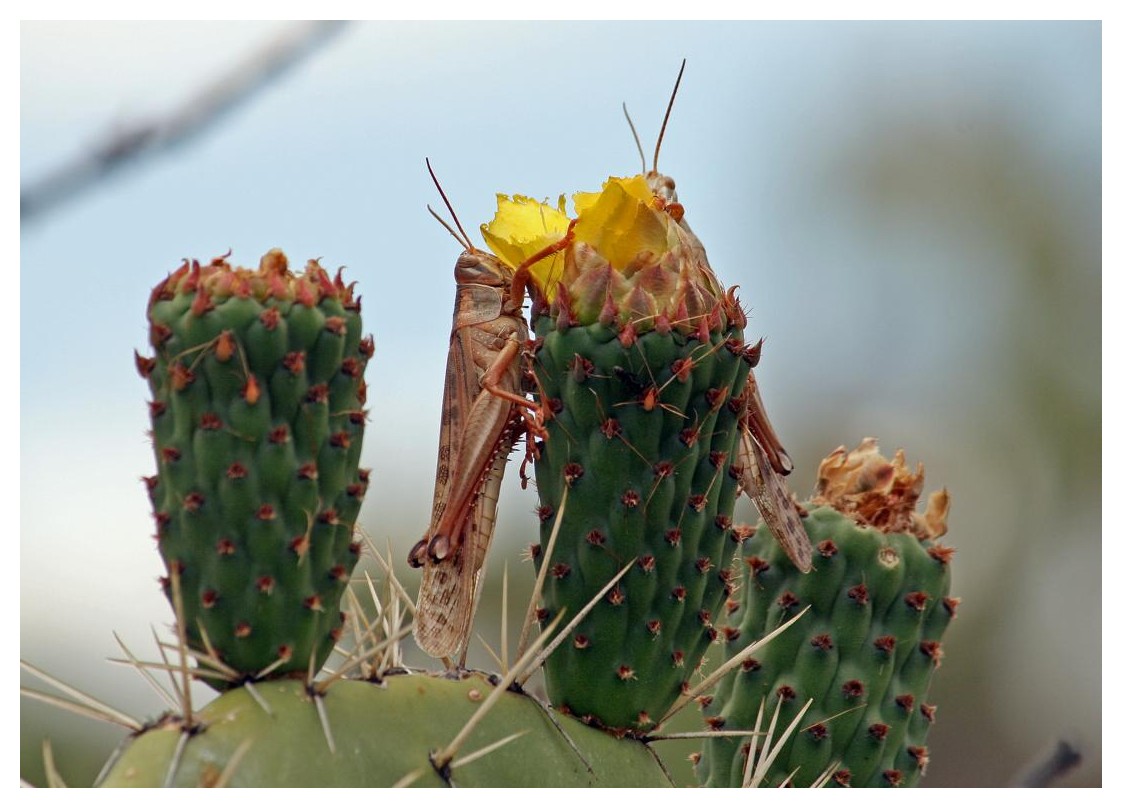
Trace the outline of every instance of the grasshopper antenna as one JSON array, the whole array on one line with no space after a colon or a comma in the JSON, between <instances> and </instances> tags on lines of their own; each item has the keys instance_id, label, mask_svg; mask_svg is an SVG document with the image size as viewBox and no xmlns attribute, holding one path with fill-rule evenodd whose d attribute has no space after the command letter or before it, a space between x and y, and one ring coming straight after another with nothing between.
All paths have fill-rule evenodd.
<instances>
[{"instance_id":1,"label":"grasshopper antenna","mask_svg":"<svg viewBox=\"0 0 1122 808\"><path fill-rule=\"evenodd\" d=\"M463 238L438 214L433 209L430 205L426 205L428 211L440 224L444 226L455 240L467 251L474 252L473 246L469 243L465 242Z\"/></svg>"},{"instance_id":2,"label":"grasshopper antenna","mask_svg":"<svg viewBox=\"0 0 1122 808\"><path fill-rule=\"evenodd\" d=\"M652 170L656 175L658 171L657 166L659 153L670 115L682 78L687 60L683 59L662 124L656 145L653 161Z\"/></svg>"},{"instance_id":3,"label":"grasshopper antenna","mask_svg":"<svg viewBox=\"0 0 1122 808\"><path fill-rule=\"evenodd\" d=\"M641 158L641 173L645 175L646 171L645 155L641 143L640 139L635 126L628 112L625 101L622 106L625 118L629 126Z\"/></svg>"},{"instance_id":4,"label":"grasshopper antenna","mask_svg":"<svg viewBox=\"0 0 1122 808\"><path fill-rule=\"evenodd\" d=\"M427 207L431 215L446 228L449 232L464 248L473 253L477 251L459 220L448 198L437 179L430 160L426 157L426 167L459 232L459 234L429 206Z\"/></svg>"}]
</instances>

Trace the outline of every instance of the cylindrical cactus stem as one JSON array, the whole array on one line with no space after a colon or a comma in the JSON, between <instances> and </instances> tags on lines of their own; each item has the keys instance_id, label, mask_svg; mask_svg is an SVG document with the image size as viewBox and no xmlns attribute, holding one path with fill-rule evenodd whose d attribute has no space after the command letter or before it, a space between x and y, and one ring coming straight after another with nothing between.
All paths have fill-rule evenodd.
<instances>
[{"instance_id":1,"label":"cylindrical cactus stem","mask_svg":"<svg viewBox=\"0 0 1122 808\"><path fill-rule=\"evenodd\" d=\"M217 688L263 676L314 673L328 658L343 623L338 604L359 554L352 532L368 483L368 471L358 468L366 416L364 369L374 350L373 339L361 335L360 301L339 274L333 279L313 260L299 276L290 272L284 254L275 249L263 257L257 270L234 267L221 257L206 265L187 261L154 289L147 309L153 358L137 357L138 370L149 382L152 398L149 406L158 473L145 479L156 520L156 538L169 575L162 582L169 598L181 608L182 631L202 661L198 672ZM208 656L221 664L206 666Z\"/></svg>"},{"instance_id":2,"label":"cylindrical cactus stem","mask_svg":"<svg viewBox=\"0 0 1122 808\"><path fill-rule=\"evenodd\" d=\"M837 767L830 781L834 785L867 786L915 785L928 763L926 738L935 710L926 700L932 675L942 659L941 637L959 601L948 596L951 549L935 541L944 534L949 498L944 490L930 495L925 513L914 510L924 482L922 464L913 475L905 466L902 451L891 462L880 456L875 441L867 438L854 452L838 449L820 465L818 489L804 524L815 548L814 569L804 576L794 568L764 525L745 544L739 608L734 614L736 637L725 651L729 658L805 608L809 609L793 625L743 662L740 669L723 680L704 712L709 725L725 730L753 729L762 703L767 720L778 709L778 727L783 730L810 699L814 701L800 725L764 775L762 783L809 785L831 764ZM741 786L749 744L741 738L706 739L698 766L699 779L705 786Z\"/></svg>"},{"instance_id":3,"label":"cylindrical cactus stem","mask_svg":"<svg viewBox=\"0 0 1122 808\"><path fill-rule=\"evenodd\" d=\"M716 637L714 619L730 592L728 567L735 549L732 517L737 482L728 470L736 449L738 416L728 403L729 392L743 385L749 366L728 343L739 330L714 335L706 342L677 333L647 332L628 345L600 325L553 330L554 320L543 316L534 323L542 342L534 362L543 397L553 413L548 440L541 445L535 471L541 507L543 543L557 529L542 598L548 618L562 611L574 616L626 563L635 564L546 662L547 688L555 705L614 729L651 730L681 693L705 650ZM671 368L679 361L693 361L693 371L678 378ZM677 357L670 362L660 361L659 353ZM595 335L608 338L594 345Z\"/></svg>"},{"instance_id":4,"label":"cylindrical cactus stem","mask_svg":"<svg viewBox=\"0 0 1122 808\"><path fill-rule=\"evenodd\" d=\"M533 369L549 436L536 447L535 475L539 494L542 544L555 534L543 590L542 617L578 614L626 564L633 565L545 662L547 688L552 704L589 722L620 732L643 733L654 728L678 699L717 633L713 623L731 590L729 566L740 534L731 523L738 482L733 472L747 398L745 391L752 361L743 339L744 313L734 295L726 293L708 265L702 245L684 223L680 204L659 194L670 186L660 174L608 180L601 193L576 195L578 218L571 222L563 211L522 197L500 198L499 213L483 232L494 252L511 266L530 269L535 298ZM544 554L538 546L532 550L540 570Z\"/></svg>"}]
</instances>

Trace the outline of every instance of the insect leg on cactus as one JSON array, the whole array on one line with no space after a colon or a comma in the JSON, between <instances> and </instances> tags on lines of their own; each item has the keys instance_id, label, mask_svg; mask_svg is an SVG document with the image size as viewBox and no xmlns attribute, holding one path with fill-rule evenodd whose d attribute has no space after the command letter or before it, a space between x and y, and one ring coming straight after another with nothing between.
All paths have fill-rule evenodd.
<instances>
[{"instance_id":1,"label":"insect leg on cactus","mask_svg":"<svg viewBox=\"0 0 1122 808\"><path fill-rule=\"evenodd\" d=\"M513 274L493 256L474 247L464 231L429 165L429 171L460 232L444 225L465 248L454 268L457 291L446 369L437 470L430 529L407 557L413 567L424 567L413 633L420 647L432 656L449 659L464 655L470 635L486 556L495 526L496 505L507 458L516 439L524 432L544 438L538 406L525 397L522 352L529 339L529 329L521 311L522 297L512 293Z\"/></svg>"}]
</instances>

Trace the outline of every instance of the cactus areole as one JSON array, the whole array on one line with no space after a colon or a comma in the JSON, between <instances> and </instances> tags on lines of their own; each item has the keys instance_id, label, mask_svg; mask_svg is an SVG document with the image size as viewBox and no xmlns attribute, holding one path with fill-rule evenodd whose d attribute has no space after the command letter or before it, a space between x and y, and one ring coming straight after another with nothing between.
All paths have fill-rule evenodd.
<instances>
[{"instance_id":1,"label":"cactus areole","mask_svg":"<svg viewBox=\"0 0 1122 808\"><path fill-rule=\"evenodd\" d=\"M324 663L342 629L339 603L359 553L352 532L368 483L368 471L358 468L366 416L364 370L374 350L373 339L362 336L360 301L338 273L333 279L313 260L300 275L290 273L285 255L275 249L262 258L258 269L235 268L223 256L206 265L187 261L154 289L148 305L149 337L154 357L137 356L138 371L148 380L152 397L149 408L158 473L145 479L156 521L156 539L168 573L161 581L199 664L199 675L220 689L242 681L285 675L311 675Z\"/></svg>"}]
</instances>

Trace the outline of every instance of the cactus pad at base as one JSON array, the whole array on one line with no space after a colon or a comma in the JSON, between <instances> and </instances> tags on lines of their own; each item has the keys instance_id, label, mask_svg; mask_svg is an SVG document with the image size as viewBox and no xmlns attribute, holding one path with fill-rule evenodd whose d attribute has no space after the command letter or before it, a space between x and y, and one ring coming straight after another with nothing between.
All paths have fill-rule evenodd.
<instances>
[{"instance_id":1,"label":"cactus pad at base","mask_svg":"<svg viewBox=\"0 0 1122 808\"><path fill-rule=\"evenodd\" d=\"M99 784L104 787L160 787L169 777L172 786L317 787L389 787L414 774L414 786L566 787L593 786L665 787L671 785L655 755L642 743L614 738L560 715L557 724L528 696L506 692L470 736L461 758L517 733L526 733L473 761L458 765L454 759L447 780L435 771L428 756L451 741L493 688L478 674L459 682L429 675L388 675L383 683L339 680L320 698L325 721L305 687L297 681L275 681L254 686L271 715L242 687L223 694L197 714L201 726L186 736L179 720L169 720L125 742L117 759ZM329 730L334 750L329 747L324 727ZM184 744L176 764L176 748Z\"/></svg>"}]
</instances>

